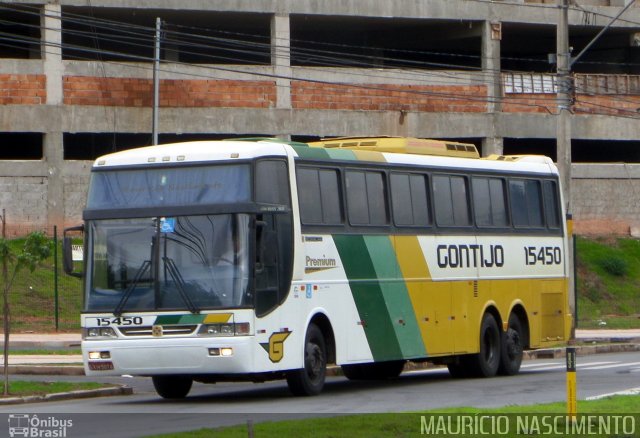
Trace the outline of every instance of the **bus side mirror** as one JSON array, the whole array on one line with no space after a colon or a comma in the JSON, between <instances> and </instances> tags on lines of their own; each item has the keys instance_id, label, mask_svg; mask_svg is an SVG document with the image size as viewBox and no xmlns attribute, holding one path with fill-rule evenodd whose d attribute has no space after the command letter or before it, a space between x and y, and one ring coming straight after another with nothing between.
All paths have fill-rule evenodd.
<instances>
[{"instance_id":1,"label":"bus side mirror","mask_svg":"<svg viewBox=\"0 0 640 438\"><path fill-rule=\"evenodd\" d=\"M74 246L72 243L72 238L66 235L68 234L66 233L75 231L84 232L84 225L73 227L64 229L63 240L62 244L63 256L63 268L65 273L71 276L76 277L82 277L83 273L81 272L74 272L74 267L73 265L74 261L81 261L82 259L76 257L76 260L74 260Z\"/></svg>"}]
</instances>

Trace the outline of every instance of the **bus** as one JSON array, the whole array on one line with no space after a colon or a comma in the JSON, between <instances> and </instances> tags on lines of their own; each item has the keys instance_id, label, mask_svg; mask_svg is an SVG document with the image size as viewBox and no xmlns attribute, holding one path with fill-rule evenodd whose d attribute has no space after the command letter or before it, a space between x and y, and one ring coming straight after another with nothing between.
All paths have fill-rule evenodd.
<instances>
[{"instance_id":1,"label":"bus","mask_svg":"<svg viewBox=\"0 0 640 438\"><path fill-rule=\"evenodd\" d=\"M99 157L93 165L81 229L84 239L84 308L81 316L83 361L87 376L125 375L150 376L158 394L166 399L187 397L194 381L208 383L229 380L262 381L285 378L293 395L316 395L322 391L329 366L338 366L349 380L397 378L408 361L446 365L453 377L515 375L520 369L523 352L568 341L572 318L568 306L568 234L556 165L544 156L495 156L480 158L474 145L444 141L388 137L331 139L308 143L263 139L186 142L139 148ZM64 236L65 269L73 274L71 235L71 228Z\"/></svg>"}]
</instances>

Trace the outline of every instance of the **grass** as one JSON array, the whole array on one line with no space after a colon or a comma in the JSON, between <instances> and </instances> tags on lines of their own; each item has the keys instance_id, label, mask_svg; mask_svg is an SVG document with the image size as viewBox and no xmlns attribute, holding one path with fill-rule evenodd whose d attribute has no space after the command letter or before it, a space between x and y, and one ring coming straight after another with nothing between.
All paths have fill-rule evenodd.
<instances>
[{"instance_id":1,"label":"grass","mask_svg":"<svg viewBox=\"0 0 640 438\"><path fill-rule=\"evenodd\" d=\"M25 269L20 271L9 294L9 300L11 308L11 328L14 333L23 331L46 332L55 331L55 277L53 251L52 256L46 260L32 273ZM79 330L79 317L82 300L81 285L81 280L64 274L62 270L62 244L60 239L58 245L58 312L59 330ZM25 239L13 239L10 243L15 252L20 252Z\"/></svg>"},{"instance_id":2,"label":"grass","mask_svg":"<svg viewBox=\"0 0 640 438\"><path fill-rule=\"evenodd\" d=\"M636 328L640 327L640 296L637 292L640 288L640 241L628 238L599 238L591 239L581 237L577 238L577 285L579 328L606 328L615 329Z\"/></svg>"},{"instance_id":3,"label":"grass","mask_svg":"<svg viewBox=\"0 0 640 438\"><path fill-rule=\"evenodd\" d=\"M79 390L89 390L112 386L113 385L93 382L57 382L35 381L18 381L10 381L9 386L9 390L10 396L33 396L72 391ZM0 398L4 391L4 382L0 382Z\"/></svg>"},{"instance_id":4,"label":"grass","mask_svg":"<svg viewBox=\"0 0 640 438\"><path fill-rule=\"evenodd\" d=\"M566 415L566 403L551 403L530 406L510 406L499 408L484 409L468 407L435 410L416 413L395 413L356 415L288 421L260 423L252 426L254 436L262 438L271 437L276 438L301 437L348 437L353 438L378 437L401 438L421 435L421 416L432 414L460 414L477 417L481 414L513 416L512 425L515 430L515 414L526 415L533 414ZM597 414L634 415L637 428L640 411L640 396L616 396L605 399L590 401L578 401L578 413L583 414ZM200 438L222 436L226 438L244 438L249 436L247 424L233 427L210 429L202 429L195 431L154 436L156 438ZM523 436L514 434L504 436ZM527 436L538 436L531 433Z\"/></svg>"}]
</instances>

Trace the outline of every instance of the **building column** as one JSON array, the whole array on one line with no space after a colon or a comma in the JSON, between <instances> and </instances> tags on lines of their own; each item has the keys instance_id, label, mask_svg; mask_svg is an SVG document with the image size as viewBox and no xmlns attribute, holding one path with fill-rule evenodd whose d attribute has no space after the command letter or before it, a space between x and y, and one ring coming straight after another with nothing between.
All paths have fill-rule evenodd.
<instances>
[{"instance_id":1,"label":"building column","mask_svg":"<svg viewBox=\"0 0 640 438\"><path fill-rule=\"evenodd\" d=\"M62 51L61 47L62 41L61 6L58 4L47 4L43 6L41 18L41 54L43 62L43 67L46 77L47 105L59 105L63 103L63 97L62 80L63 72Z\"/></svg>"},{"instance_id":2,"label":"building column","mask_svg":"<svg viewBox=\"0 0 640 438\"><path fill-rule=\"evenodd\" d=\"M61 6L57 4L47 4L43 6L41 18L41 53L43 64L43 69L46 79L46 106L53 107L50 113L53 118L60 118L61 111L59 107L63 104L63 68L61 42L62 29L61 20ZM64 186L62 171L64 154L63 149L63 134L61 128L62 124L60 120L49 125L58 128L53 131L45 132L43 138L43 156L47 171L47 228L56 225L64 226Z\"/></svg>"},{"instance_id":3,"label":"building column","mask_svg":"<svg viewBox=\"0 0 640 438\"><path fill-rule=\"evenodd\" d=\"M487 112L492 120L489 126L489 131L486 137L482 139L482 155L487 156L493 154L503 154L503 138L498 135L496 128L498 117L502 110L501 100L502 96L501 57L500 45L502 28L500 22L487 20L483 23L482 40L482 70L484 81L487 81Z\"/></svg>"},{"instance_id":4,"label":"building column","mask_svg":"<svg viewBox=\"0 0 640 438\"><path fill-rule=\"evenodd\" d=\"M272 16L271 25L271 61L274 73L277 76L276 81L277 94L276 99L276 108L291 109L291 80L289 79L292 75L290 53L290 16L287 14L276 14Z\"/></svg>"}]
</instances>

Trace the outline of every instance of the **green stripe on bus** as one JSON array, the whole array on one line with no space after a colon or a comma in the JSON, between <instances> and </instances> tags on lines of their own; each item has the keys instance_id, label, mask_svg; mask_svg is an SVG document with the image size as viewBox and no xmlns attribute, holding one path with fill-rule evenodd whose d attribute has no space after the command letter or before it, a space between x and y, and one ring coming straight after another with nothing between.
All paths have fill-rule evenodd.
<instances>
[{"instance_id":1,"label":"green stripe on bus","mask_svg":"<svg viewBox=\"0 0 640 438\"><path fill-rule=\"evenodd\" d=\"M328 154L331 159L339 160L352 161L358 160L358 158L354 152L354 151L346 149L326 149Z\"/></svg>"},{"instance_id":2,"label":"green stripe on bus","mask_svg":"<svg viewBox=\"0 0 640 438\"><path fill-rule=\"evenodd\" d=\"M199 324L203 322L206 316L206 315L185 314L187 315L182 315L179 321L179 324Z\"/></svg>"},{"instance_id":3,"label":"green stripe on bus","mask_svg":"<svg viewBox=\"0 0 640 438\"><path fill-rule=\"evenodd\" d=\"M185 315L161 315L156 318L154 325L162 325L179 324L181 318Z\"/></svg>"},{"instance_id":4,"label":"green stripe on bus","mask_svg":"<svg viewBox=\"0 0 640 438\"><path fill-rule=\"evenodd\" d=\"M426 357L426 352L412 303L399 265L397 260L395 251L389 236L365 236L364 240L377 275L387 309L389 315L404 358Z\"/></svg>"},{"instance_id":5,"label":"green stripe on bus","mask_svg":"<svg viewBox=\"0 0 640 438\"><path fill-rule=\"evenodd\" d=\"M329 154L328 154L326 149L318 147L310 147L292 146L293 148L300 158L306 159L317 160L329 160L330 158Z\"/></svg>"},{"instance_id":6,"label":"green stripe on bus","mask_svg":"<svg viewBox=\"0 0 640 438\"><path fill-rule=\"evenodd\" d=\"M376 277L376 272L363 237L356 235L334 235L333 237L346 273L354 299L361 321L364 321L364 329L374 360L381 361L399 359L403 357L387 308L380 285Z\"/></svg>"}]
</instances>

